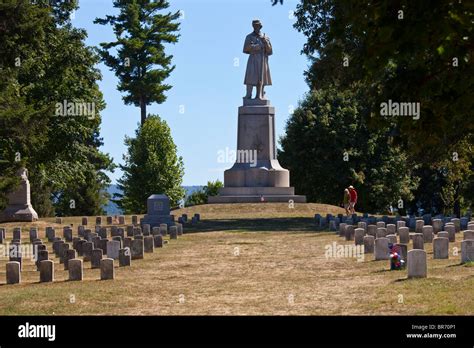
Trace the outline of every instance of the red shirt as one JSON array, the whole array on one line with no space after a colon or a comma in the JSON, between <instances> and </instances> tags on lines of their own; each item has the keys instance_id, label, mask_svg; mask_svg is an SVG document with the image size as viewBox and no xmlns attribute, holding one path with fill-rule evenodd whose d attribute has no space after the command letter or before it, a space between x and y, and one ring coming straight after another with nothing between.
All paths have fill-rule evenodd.
<instances>
[{"instance_id":1,"label":"red shirt","mask_svg":"<svg viewBox=\"0 0 474 348\"><path fill-rule=\"evenodd\" d=\"M351 189L349 190L350 196L350 202L356 202L357 200L357 193L355 189Z\"/></svg>"}]
</instances>

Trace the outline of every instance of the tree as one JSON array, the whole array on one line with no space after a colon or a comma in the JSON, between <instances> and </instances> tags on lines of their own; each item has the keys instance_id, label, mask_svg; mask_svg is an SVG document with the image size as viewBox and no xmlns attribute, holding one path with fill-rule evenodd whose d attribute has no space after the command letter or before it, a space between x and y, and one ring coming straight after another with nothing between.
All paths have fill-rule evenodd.
<instances>
[{"instance_id":1,"label":"tree","mask_svg":"<svg viewBox=\"0 0 474 348\"><path fill-rule=\"evenodd\" d=\"M194 192L191 195L187 197L186 202L187 206L191 205L208 204L208 196L218 196L220 188L224 187L223 183L219 180L213 181L208 181L206 186L201 189Z\"/></svg>"},{"instance_id":2,"label":"tree","mask_svg":"<svg viewBox=\"0 0 474 348\"><path fill-rule=\"evenodd\" d=\"M408 202L413 198L411 191L416 187L417 181L411 175L411 169L405 153L391 141L390 128L376 131L369 130L362 117L363 112L368 112L363 102L363 93L356 94L350 90L341 91L338 87L334 86L310 92L288 120L286 127L286 133L281 139L282 151L278 154L282 165L290 170L292 184L297 191L305 193L309 201L338 205L342 202L344 189L351 185L355 186L359 193L358 206L361 211L386 213L390 206L397 209L399 201Z\"/></svg>"},{"instance_id":3,"label":"tree","mask_svg":"<svg viewBox=\"0 0 474 348\"><path fill-rule=\"evenodd\" d=\"M474 161L471 154L465 150L474 146L472 135L474 127L470 119L474 103L474 96L472 28L474 13L469 3L451 1L431 3L416 1L391 2L387 1L370 2L322 0L301 0L297 7L295 28L308 38L303 50L312 63L305 74L311 90L322 90L336 86L341 90L349 90L356 86L360 89L354 92L365 94L362 101L369 111L360 115L368 127L376 132L389 129L394 144L401 146L414 170L412 176L420 178L420 185L413 192L417 198L406 205L413 211L420 207L429 212L436 213L454 210L456 215L472 203ZM420 103L420 119L410 117L395 117L389 118L381 116L381 103L389 100ZM452 161L453 153L459 153L459 161Z\"/></svg>"},{"instance_id":4,"label":"tree","mask_svg":"<svg viewBox=\"0 0 474 348\"><path fill-rule=\"evenodd\" d=\"M105 64L111 68L119 79L118 90L126 93L123 99L125 104L139 106L141 111L141 124L143 125L147 116L145 107L153 102L162 103L166 100L165 92L169 90L172 86L162 83L176 67L171 65L172 55L166 55L164 44L177 43L179 35L174 34L179 30L179 23L174 21L180 17L180 12L163 14L157 12L169 8L169 3L165 0L114 0L114 6L121 12L116 16L107 16L103 19L98 18L93 22L103 25L112 24L117 40L109 43L102 43L100 53ZM109 52L113 49L117 51L116 57Z\"/></svg>"},{"instance_id":5,"label":"tree","mask_svg":"<svg viewBox=\"0 0 474 348\"><path fill-rule=\"evenodd\" d=\"M110 182L103 170L113 170L114 166L109 156L99 151L102 141L99 136L100 111L106 106L97 84L101 77L100 72L94 67L100 60L92 48L85 45L86 34L84 30L73 28L69 20L71 12L78 7L76 2L38 0L33 4L29 1L20 0L13 3L0 4L0 68L4 78L0 86L0 156L0 170L6 183L11 182L16 166L27 166L30 175L32 203L40 216L48 216L55 213L73 215L93 214L101 211L106 187ZM65 102L91 104L92 115L57 113L57 104ZM81 202L83 192L89 192L88 205L71 205L71 199ZM5 194L14 189L14 185L1 185L0 200L4 200Z\"/></svg>"},{"instance_id":6,"label":"tree","mask_svg":"<svg viewBox=\"0 0 474 348\"><path fill-rule=\"evenodd\" d=\"M152 194L166 194L170 199L170 204L176 206L184 196L184 190L181 186L184 173L184 167L182 158L177 156L177 149L174 143L167 123L158 116L150 115L142 126L137 129L135 138L126 137L125 142L128 148L128 154L124 156L125 164L119 166L123 172L122 178L118 180L118 188L123 192L115 195L117 205L127 213L145 213L147 198Z\"/></svg>"},{"instance_id":7,"label":"tree","mask_svg":"<svg viewBox=\"0 0 474 348\"><path fill-rule=\"evenodd\" d=\"M4 209L7 203L6 194L16 188L20 181L17 176L17 172L20 167L26 166L26 159L22 156L29 147L41 146L42 138L46 132L43 120L39 117L40 113L28 105L24 97L17 97L17 91L19 86L16 80L8 77L10 75L6 73L6 80L0 82L0 210ZM8 68L2 71L7 72Z\"/></svg>"},{"instance_id":8,"label":"tree","mask_svg":"<svg viewBox=\"0 0 474 348\"><path fill-rule=\"evenodd\" d=\"M207 197L205 193L202 189L201 189L194 192L187 197L185 203L186 206L190 206L197 205L206 204L207 202Z\"/></svg>"},{"instance_id":9,"label":"tree","mask_svg":"<svg viewBox=\"0 0 474 348\"><path fill-rule=\"evenodd\" d=\"M445 156L444 149L456 145L474 131L474 125L470 120L474 106L474 77L472 34L474 15L469 1L443 1L434 3L422 1L365 1L302 0L297 7L295 28L304 33L307 38L303 51L313 62L307 73L307 78L311 88L321 88L326 85L336 83L342 88L346 88L356 81L361 82L371 111L366 117L371 126L383 128L393 121L380 117L380 103L389 100L420 103L421 115L419 121L408 117L399 117L395 120L398 131L395 141L404 142L407 149L425 163L432 163Z\"/></svg>"}]
</instances>

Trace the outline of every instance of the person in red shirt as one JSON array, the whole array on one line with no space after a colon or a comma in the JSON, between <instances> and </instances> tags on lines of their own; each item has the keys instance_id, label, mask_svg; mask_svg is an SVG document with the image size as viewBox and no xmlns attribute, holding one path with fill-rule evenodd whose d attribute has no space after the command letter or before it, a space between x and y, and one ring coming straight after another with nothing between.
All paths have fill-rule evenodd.
<instances>
[{"instance_id":1,"label":"person in red shirt","mask_svg":"<svg viewBox=\"0 0 474 348\"><path fill-rule=\"evenodd\" d=\"M352 214L356 213L355 212L355 204L356 206L358 195L357 197L357 192L353 186L349 186L349 192L350 196L349 209Z\"/></svg>"}]
</instances>

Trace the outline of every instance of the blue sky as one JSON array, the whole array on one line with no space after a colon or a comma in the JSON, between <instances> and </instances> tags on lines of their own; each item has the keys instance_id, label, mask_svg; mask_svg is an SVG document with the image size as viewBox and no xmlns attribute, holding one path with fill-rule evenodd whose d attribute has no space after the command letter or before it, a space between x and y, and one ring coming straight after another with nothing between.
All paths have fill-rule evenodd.
<instances>
[{"instance_id":1,"label":"blue sky","mask_svg":"<svg viewBox=\"0 0 474 348\"><path fill-rule=\"evenodd\" d=\"M176 69L166 81L174 87L167 93L167 101L161 105L153 104L147 107L147 112L157 114L168 122L176 145L185 165L184 185L203 185L209 180L223 179L223 170L231 167L233 163L219 163L219 151L236 150L237 109L242 103L242 98L245 93L244 78L247 56L241 52L245 36L252 31L251 22L255 17L262 21L264 33L270 37L274 53L269 62L274 85L266 88L267 96L276 108L276 125L277 137L283 134L286 120L308 89L302 75L308 64L306 57L300 53L306 38L292 27L294 20L292 13L298 0L285 0L283 5L271 6L271 0L170 0L170 11L182 11L180 38L176 45L169 45L167 53L172 54ZM101 112L102 120L101 133L104 143L102 150L112 156L115 163L123 163L122 155L127 151L123 143L125 135L133 136L140 120L139 107L124 105L121 93L116 90L117 78L105 65L99 64L104 79L98 83L108 106ZM74 15L72 22L74 26L86 29L88 33L87 45L98 46L100 42L115 40L111 27L93 24L94 18L116 13L111 0L79 0L80 7ZM113 184L122 174L118 169L110 174Z\"/></svg>"}]
</instances>

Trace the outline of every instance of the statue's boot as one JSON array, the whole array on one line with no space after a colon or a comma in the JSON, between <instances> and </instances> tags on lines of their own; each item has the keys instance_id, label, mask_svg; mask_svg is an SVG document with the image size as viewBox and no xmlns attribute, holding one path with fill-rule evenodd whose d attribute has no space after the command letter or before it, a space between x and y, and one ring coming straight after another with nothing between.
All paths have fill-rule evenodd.
<instances>
[{"instance_id":1,"label":"statue's boot","mask_svg":"<svg viewBox=\"0 0 474 348\"><path fill-rule=\"evenodd\" d=\"M254 99L262 100L266 100L265 96L264 87L262 84L258 84L260 85L257 85L257 91L256 98Z\"/></svg>"},{"instance_id":2,"label":"statue's boot","mask_svg":"<svg viewBox=\"0 0 474 348\"><path fill-rule=\"evenodd\" d=\"M251 99L251 97L253 86L251 85L247 85L247 92L244 98L247 99Z\"/></svg>"}]
</instances>

